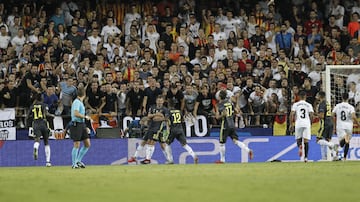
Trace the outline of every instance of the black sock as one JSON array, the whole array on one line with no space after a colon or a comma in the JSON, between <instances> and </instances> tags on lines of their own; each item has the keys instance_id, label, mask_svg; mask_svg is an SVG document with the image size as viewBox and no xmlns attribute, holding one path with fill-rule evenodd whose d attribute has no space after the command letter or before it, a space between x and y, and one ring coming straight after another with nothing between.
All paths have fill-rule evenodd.
<instances>
[{"instance_id":1,"label":"black sock","mask_svg":"<svg viewBox=\"0 0 360 202\"><path fill-rule=\"evenodd\" d=\"M349 148L349 143L347 143L345 144L344 153L344 158L347 158L347 156Z\"/></svg>"},{"instance_id":2,"label":"black sock","mask_svg":"<svg viewBox=\"0 0 360 202\"><path fill-rule=\"evenodd\" d=\"M342 139L340 142L340 146L343 147L344 147L345 143L345 139Z\"/></svg>"},{"instance_id":3,"label":"black sock","mask_svg":"<svg viewBox=\"0 0 360 202\"><path fill-rule=\"evenodd\" d=\"M297 140L297 145L299 148L301 144L302 146L302 139L300 138L298 139Z\"/></svg>"},{"instance_id":4,"label":"black sock","mask_svg":"<svg viewBox=\"0 0 360 202\"><path fill-rule=\"evenodd\" d=\"M304 145L305 154L305 158L309 157L308 156L309 147L309 143L307 142L305 142Z\"/></svg>"}]
</instances>

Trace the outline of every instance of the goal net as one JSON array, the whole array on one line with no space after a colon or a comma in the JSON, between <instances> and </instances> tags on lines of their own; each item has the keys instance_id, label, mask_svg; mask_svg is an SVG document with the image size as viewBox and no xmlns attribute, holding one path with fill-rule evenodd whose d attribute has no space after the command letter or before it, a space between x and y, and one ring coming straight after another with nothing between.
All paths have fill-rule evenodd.
<instances>
[{"instance_id":1,"label":"goal net","mask_svg":"<svg viewBox=\"0 0 360 202\"><path fill-rule=\"evenodd\" d=\"M325 78L323 78L323 84L324 90L326 93L326 100L331 103L332 108L338 103L342 102L342 94L348 91L349 95L349 103L354 105L355 109L360 101L360 65L326 65Z\"/></svg>"}]
</instances>

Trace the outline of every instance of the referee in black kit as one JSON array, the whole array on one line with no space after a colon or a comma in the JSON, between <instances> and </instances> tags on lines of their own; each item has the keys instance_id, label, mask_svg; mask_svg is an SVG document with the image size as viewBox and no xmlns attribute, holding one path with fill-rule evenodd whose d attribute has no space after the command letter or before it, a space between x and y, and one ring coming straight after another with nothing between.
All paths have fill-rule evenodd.
<instances>
[{"instance_id":1,"label":"referee in black kit","mask_svg":"<svg viewBox=\"0 0 360 202\"><path fill-rule=\"evenodd\" d=\"M90 146L90 141L89 132L87 128L85 123L85 119L87 120L91 120L90 116L85 115L85 107L83 101L86 95L85 90L83 84L79 84L77 94L78 92L77 98L73 102L71 108L71 117L70 136L74 143L72 151L72 168L76 169L79 168L85 168L85 164L81 162L87 152ZM84 144L79 151L81 140Z\"/></svg>"}]
</instances>

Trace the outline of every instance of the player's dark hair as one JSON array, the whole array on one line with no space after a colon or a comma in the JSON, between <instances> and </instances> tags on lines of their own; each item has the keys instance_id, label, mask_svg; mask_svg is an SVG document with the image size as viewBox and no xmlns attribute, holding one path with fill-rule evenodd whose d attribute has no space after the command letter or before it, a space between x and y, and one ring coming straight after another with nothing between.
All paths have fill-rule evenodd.
<instances>
[{"instance_id":1,"label":"player's dark hair","mask_svg":"<svg viewBox=\"0 0 360 202\"><path fill-rule=\"evenodd\" d=\"M302 91L299 92L299 97L301 98L305 98L306 96L306 92L302 90Z\"/></svg>"},{"instance_id":2,"label":"player's dark hair","mask_svg":"<svg viewBox=\"0 0 360 202\"><path fill-rule=\"evenodd\" d=\"M84 85L79 85L78 88L77 93L78 97L82 97L85 96L85 90Z\"/></svg>"},{"instance_id":3,"label":"player's dark hair","mask_svg":"<svg viewBox=\"0 0 360 202\"><path fill-rule=\"evenodd\" d=\"M42 101L42 94L40 93L36 93L33 95L34 99L34 100L38 101Z\"/></svg>"},{"instance_id":4,"label":"player's dark hair","mask_svg":"<svg viewBox=\"0 0 360 202\"><path fill-rule=\"evenodd\" d=\"M321 97L319 98L324 98L326 95L324 91L321 91L317 94Z\"/></svg>"},{"instance_id":5,"label":"player's dark hair","mask_svg":"<svg viewBox=\"0 0 360 202\"><path fill-rule=\"evenodd\" d=\"M346 92L342 94L342 99L344 100L348 100L349 96L350 95Z\"/></svg>"},{"instance_id":6,"label":"player's dark hair","mask_svg":"<svg viewBox=\"0 0 360 202\"><path fill-rule=\"evenodd\" d=\"M164 96L163 95L159 95L158 94L157 99L164 99Z\"/></svg>"},{"instance_id":7,"label":"player's dark hair","mask_svg":"<svg viewBox=\"0 0 360 202\"><path fill-rule=\"evenodd\" d=\"M227 92L225 90L221 90L219 94L220 99L222 100L226 99L227 95Z\"/></svg>"}]
</instances>

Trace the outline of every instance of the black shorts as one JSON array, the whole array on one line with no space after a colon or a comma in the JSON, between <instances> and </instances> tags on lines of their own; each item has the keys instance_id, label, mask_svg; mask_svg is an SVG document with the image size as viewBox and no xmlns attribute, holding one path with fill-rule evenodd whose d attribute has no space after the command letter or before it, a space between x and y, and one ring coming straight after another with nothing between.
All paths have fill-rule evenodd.
<instances>
[{"instance_id":1,"label":"black shorts","mask_svg":"<svg viewBox=\"0 0 360 202\"><path fill-rule=\"evenodd\" d=\"M333 124L331 123L325 122L324 120L320 120L320 127L318 131L317 138L319 139L323 139L330 140L333 134Z\"/></svg>"},{"instance_id":2,"label":"black shorts","mask_svg":"<svg viewBox=\"0 0 360 202\"><path fill-rule=\"evenodd\" d=\"M174 140L176 138L181 144L182 145L188 144L187 143L185 133L183 129L179 129L175 128L176 129L170 129L170 133L168 138L166 142L166 143L170 145Z\"/></svg>"},{"instance_id":3,"label":"black shorts","mask_svg":"<svg viewBox=\"0 0 360 202\"><path fill-rule=\"evenodd\" d=\"M81 141L89 138L89 135L86 126L86 124L82 122L72 122L72 124L70 126L70 136L73 141Z\"/></svg>"},{"instance_id":4,"label":"black shorts","mask_svg":"<svg viewBox=\"0 0 360 202\"><path fill-rule=\"evenodd\" d=\"M167 139L166 135L163 134L167 132L161 127L158 130L154 129L149 129L148 131L143 138L145 140L151 140L156 141L161 143L165 143Z\"/></svg>"},{"instance_id":5,"label":"black shorts","mask_svg":"<svg viewBox=\"0 0 360 202\"><path fill-rule=\"evenodd\" d=\"M34 135L35 137L40 138L41 136L45 139L48 139L49 137L50 131L48 127L47 121L43 120L39 121L34 121L33 125L33 129Z\"/></svg>"},{"instance_id":6,"label":"black shorts","mask_svg":"<svg viewBox=\"0 0 360 202\"><path fill-rule=\"evenodd\" d=\"M236 132L235 128L228 128L226 129L221 129L220 132L220 137L219 142L222 143L226 143L227 137L231 137L231 139L233 139L238 140L238 136Z\"/></svg>"}]
</instances>

